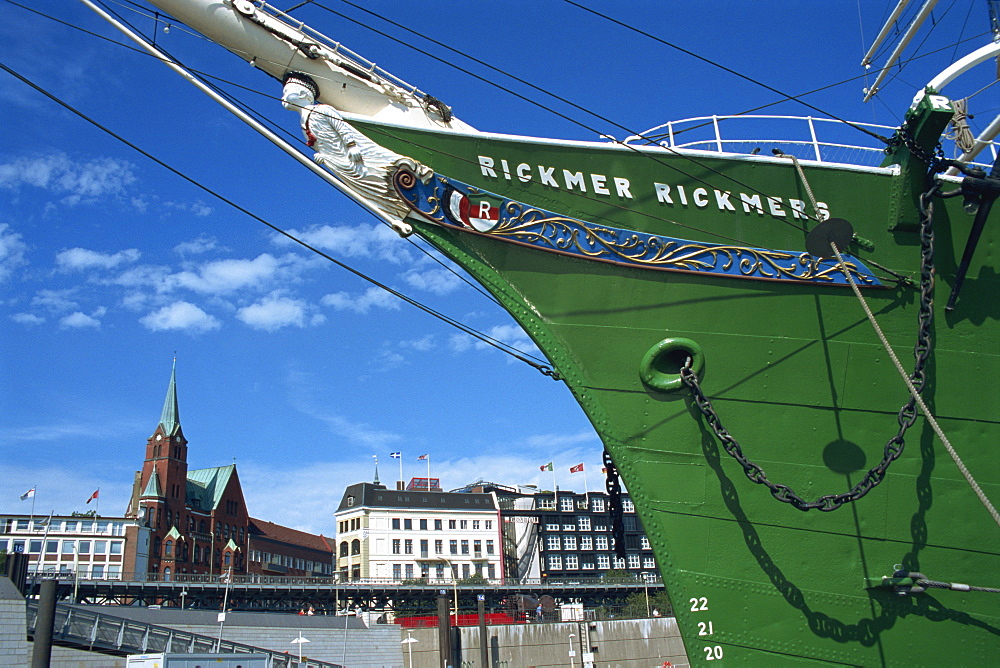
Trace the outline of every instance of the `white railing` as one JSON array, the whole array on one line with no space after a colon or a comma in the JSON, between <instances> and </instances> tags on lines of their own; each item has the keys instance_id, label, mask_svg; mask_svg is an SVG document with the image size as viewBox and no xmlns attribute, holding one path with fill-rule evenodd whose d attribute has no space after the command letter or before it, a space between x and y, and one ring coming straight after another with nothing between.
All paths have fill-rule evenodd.
<instances>
[{"instance_id":1,"label":"white railing","mask_svg":"<svg viewBox=\"0 0 1000 668\"><path fill-rule=\"evenodd\" d=\"M672 121L624 139L622 143L633 145L651 145L674 149L682 149L734 154L753 154L771 155L775 149L803 160L813 160L818 162L873 166L880 164L885 156L886 145L875 136L889 138L896 132L897 127L867 123L853 123L827 118L771 115L746 115L724 116L713 115ZM998 151L998 144L991 141L975 165L989 167L996 158Z\"/></svg>"},{"instance_id":2,"label":"white railing","mask_svg":"<svg viewBox=\"0 0 1000 668\"><path fill-rule=\"evenodd\" d=\"M862 128L881 137L891 137L897 128L891 126L863 123L852 123L826 118L768 115L747 115L725 116L712 115L668 122L627 138L622 143L656 145L673 149L685 149L738 154L770 154L776 149L804 160L871 165L880 163L885 155L885 145L875 137L857 129ZM857 138L864 138L868 144L857 144ZM751 132L743 131L748 125Z\"/></svg>"}]
</instances>

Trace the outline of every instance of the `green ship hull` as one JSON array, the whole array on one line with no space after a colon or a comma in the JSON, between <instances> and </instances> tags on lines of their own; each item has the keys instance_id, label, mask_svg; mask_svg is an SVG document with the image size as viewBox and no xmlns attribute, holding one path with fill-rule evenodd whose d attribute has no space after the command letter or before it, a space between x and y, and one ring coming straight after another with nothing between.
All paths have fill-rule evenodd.
<instances>
[{"instance_id":1,"label":"green ship hull","mask_svg":"<svg viewBox=\"0 0 1000 668\"><path fill-rule=\"evenodd\" d=\"M417 232L474 275L528 331L582 406L619 468L657 555L692 664L726 659L733 665L799 665L806 659L845 665L978 665L988 663L1000 643L1000 611L991 593L942 591L903 595L881 583L898 568L939 580L987 584L1000 569L997 526L922 418L881 484L863 498L834 512L800 512L748 481L740 464L727 455L687 393L651 390L640 378L644 355L665 338L694 341L705 355L702 386L726 426L773 481L787 485L809 500L824 494L848 492L882 457L884 444L898 430L897 413L908 397L905 387L849 287L734 278L620 267L518 246L432 224L415 223ZM358 123L373 140L471 185L587 220L655 233L720 241L736 237L751 246L804 249L805 228L753 211L720 210L714 198L703 209L658 203L653 183L699 186L682 174L701 169L697 177L720 187L808 199L793 165L699 156L697 166L682 157L617 149L480 138ZM936 202L934 219L937 296L925 400L989 496L1000 482L991 443L999 436L997 395L991 388L998 369L996 321L983 317L998 286L988 253L979 253L955 313L942 308L973 220L953 200ZM906 164L899 175L815 166L804 170L815 195L875 248L859 254L915 282L865 290L863 294L905 365L918 328L920 247L918 211L899 182L912 176ZM569 191L483 173L480 155L520 163L627 178L633 198L627 209ZM993 243L988 231L979 248Z\"/></svg>"},{"instance_id":2,"label":"green ship hull","mask_svg":"<svg viewBox=\"0 0 1000 668\"><path fill-rule=\"evenodd\" d=\"M789 263L758 272L761 248L803 255L817 222L810 189L820 211L850 222L855 236L846 250L879 278L861 290L884 333L908 368L920 326L921 214L917 198L925 188L926 166L913 152L931 151L950 111L927 102L915 117L911 148L898 147L881 168L802 161L802 172L785 156L731 154L541 140L486 134L455 126L444 107L311 34L278 25L250 2L234 3L232 11L201 0L159 0L155 3L281 80L290 71L314 72L320 97L374 143L432 169L435 175L514 202L584 222L594 239L604 226L639 234L737 248L728 274L699 271L687 260L622 264L614 257L586 257L569 252L578 235L546 249L490 233L441 224L420 213L407 214L405 222L483 284L528 332L586 413L622 475L655 552L692 665L988 665L1000 647L1000 610L995 593L923 587L922 580L990 587L1000 584L1000 535L996 524L922 415L906 435L906 445L876 486L833 512L799 511L749 479L744 466L727 452L679 374L684 351L697 353L699 385L747 458L804 499L847 493L881 462L910 395L849 285L787 274ZM1000 497L998 394L996 225L986 225L954 311L943 310L974 222L958 198L933 202L935 295L923 397L989 499ZM387 122L378 115L398 112L419 122ZM680 356L659 353L679 346Z\"/></svg>"}]
</instances>

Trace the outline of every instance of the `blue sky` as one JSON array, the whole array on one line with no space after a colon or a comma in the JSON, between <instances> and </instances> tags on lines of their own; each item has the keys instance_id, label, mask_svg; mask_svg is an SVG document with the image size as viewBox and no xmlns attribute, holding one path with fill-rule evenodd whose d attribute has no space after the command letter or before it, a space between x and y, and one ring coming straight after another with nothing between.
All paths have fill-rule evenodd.
<instances>
[{"instance_id":1,"label":"blue sky","mask_svg":"<svg viewBox=\"0 0 1000 668\"><path fill-rule=\"evenodd\" d=\"M101 514L122 514L148 437L157 424L175 353L181 416L193 469L237 463L251 515L308 530L334 533L333 512L346 485L370 478L376 454L382 479L391 483L400 471L389 452L403 451L404 478L426 474L418 455L430 453L432 474L448 489L482 478L507 483L553 484L539 466L553 460L559 486L582 490L583 477L567 469L585 461L590 489L601 489L600 442L566 388L305 251L61 108L7 73L0 76L0 512L27 512L18 495L37 484L36 512L85 510L84 501L99 487ZM31 6L68 26L0 0L0 61L173 167L278 226L295 232L351 266L469 325L526 350L532 345L503 311L265 142L171 72L139 53L74 28L121 40L83 5L62 0L35 0ZM774 93L563 2L368 2L371 9L616 122L619 127L552 100L429 43L421 47L580 120L576 125L314 5L295 13L307 23L451 105L459 117L481 130L581 139L639 131L674 118L737 113L778 99ZM600 2L583 3L792 95L847 81L807 98L826 112L855 120L896 125L914 92L952 51L907 67L879 101L862 106L860 58L891 3L826 2ZM194 67L262 94L231 89L298 137L297 118L276 103L279 85L221 49L161 23L156 40ZM939 32L950 22L974 35L985 27L985 8L941 2ZM322 5L406 39L405 33L337 0ZM770 113L819 114L787 102ZM153 22L132 13L137 25L148 31ZM995 109L998 94L991 92L984 105Z\"/></svg>"}]
</instances>

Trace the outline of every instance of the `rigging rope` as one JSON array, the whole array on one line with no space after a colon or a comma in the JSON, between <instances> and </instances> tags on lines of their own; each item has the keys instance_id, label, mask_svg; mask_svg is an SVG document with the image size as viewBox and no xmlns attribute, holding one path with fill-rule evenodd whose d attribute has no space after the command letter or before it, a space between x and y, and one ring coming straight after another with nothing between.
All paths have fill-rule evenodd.
<instances>
[{"instance_id":1,"label":"rigging rope","mask_svg":"<svg viewBox=\"0 0 1000 668\"><path fill-rule=\"evenodd\" d=\"M868 319L872 325L881 343L907 387L913 399L920 408L929 424L944 446L958 468L996 523L1000 526L1000 514L990 501L976 481L952 445L899 361L855 281L848 270L841 254L835 243L831 242L830 245L840 264L841 270L847 278ZM920 202L925 203L923 194Z\"/></svg>"}]
</instances>

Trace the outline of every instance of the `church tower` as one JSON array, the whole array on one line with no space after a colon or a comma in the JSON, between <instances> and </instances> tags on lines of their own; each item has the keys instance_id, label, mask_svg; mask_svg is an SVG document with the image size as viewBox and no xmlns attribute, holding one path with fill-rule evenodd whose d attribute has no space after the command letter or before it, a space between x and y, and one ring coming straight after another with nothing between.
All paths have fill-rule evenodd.
<instances>
[{"instance_id":1,"label":"church tower","mask_svg":"<svg viewBox=\"0 0 1000 668\"><path fill-rule=\"evenodd\" d=\"M177 395L175 357L165 400L159 421L153 433L147 440L145 458L133 496L137 516L151 529L150 564L152 571L167 575L178 572L174 564L185 555L180 554L183 542L176 540L186 534L187 458L187 441L181 428Z\"/></svg>"}]
</instances>

